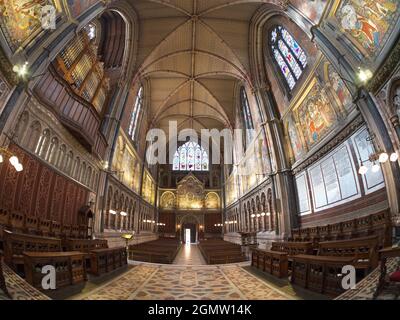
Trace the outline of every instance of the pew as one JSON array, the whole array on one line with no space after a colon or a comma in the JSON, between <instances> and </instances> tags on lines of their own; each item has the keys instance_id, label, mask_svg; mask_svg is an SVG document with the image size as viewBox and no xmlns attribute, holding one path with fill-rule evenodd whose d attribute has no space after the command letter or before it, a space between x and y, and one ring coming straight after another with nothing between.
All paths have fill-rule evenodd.
<instances>
[{"instance_id":1,"label":"pew","mask_svg":"<svg viewBox=\"0 0 400 320\"><path fill-rule=\"evenodd\" d=\"M91 268L89 272L97 276L110 272L127 265L127 256L125 247L119 247L115 248L109 248L95 249L90 251L91 259Z\"/></svg>"},{"instance_id":2,"label":"pew","mask_svg":"<svg viewBox=\"0 0 400 320\"><path fill-rule=\"evenodd\" d=\"M381 247L391 245L391 224L390 215L388 209L380 212L362 217L327 225L317 226L299 229L292 229L292 233L289 239L290 241L303 242L312 242L316 244L321 241L328 241L352 239L374 235L378 236L378 242Z\"/></svg>"},{"instance_id":3,"label":"pew","mask_svg":"<svg viewBox=\"0 0 400 320\"><path fill-rule=\"evenodd\" d=\"M25 277L28 283L29 283L34 287L40 290L45 290L42 286L42 280L45 275L41 273L44 266L50 265L54 267L56 272L56 289L83 282L87 280L85 264L84 263L84 253L73 251L71 252L24 252L23 254L25 269Z\"/></svg>"},{"instance_id":4,"label":"pew","mask_svg":"<svg viewBox=\"0 0 400 320\"><path fill-rule=\"evenodd\" d=\"M200 242L199 247L201 253L208 264L219 264L241 262L246 261L246 257L242 251L240 245L235 244L222 240L206 240Z\"/></svg>"},{"instance_id":5,"label":"pew","mask_svg":"<svg viewBox=\"0 0 400 320\"><path fill-rule=\"evenodd\" d=\"M51 235L51 227L52 223L51 220L41 218L40 220L39 218L39 234L43 236L48 237Z\"/></svg>"},{"instance_id":6,"label":"pew","mask_svg":"<svg viewBox=\"0 0 400 320\"><path fill-rule=\"evenodd\" d=\"M6 230L5 229L4 234L4 258L6 263L17 272L24 274L24 265L23 252L61 252L61 240L53 238L31 235L16 233Z\"/></svg>"},{"instance_id":7,"label":"pew","mask_svg":"<svg viewBox=\"0 0 400 320\"><path fill-rule=\"evenodd\" d=\"M252 249L252 266L262 271L275 276L279 278L283 278L288 276L288 254L285 252L270 251L254 248L256 249Z\"/></svg>"},{"instance_id":8,"label":"pew","mask_svg":"<svg viewBox=\"0 0 400 320\"><path fill-rule=\"evenodd\" d=\"M314 254L313 242L288 242L282 241L280 242L273 242L270 250L255 249L251 249L252 253L252 266L280 278L287 277L291 268L292 260L291 262L290 256L300 254Z\"/></svg>"},{"instance_id":9,"label":"pew","mask_svg":"<svg viewBox=\"0 0 400 320\"><path fill-rule=\"evenodd\" d=\"M24 229L24 233L29 234L38 235L39 225L39 219L34 216L25 216L25 222Z\"/></svg>"},{"instance_id":10,"label":"pew","mask_svg":"<svg viewBox=\"0 0 400 320\"><path fill-rule=\"evenodd\" d=\"M311 290L331 296L336 296L342 293L344 290L341 285L342 273L343 266L348 265L354 266L356 270L361 270L364 276L378 265L378 255L377 251L378 245L378 236L370 236L354 239L340 240L320 242L318 245L317 255L300 254L289 256L292 260L292 265L291 282Z\"/></svg>"},{"instance_id":11,"label":"pew","mask_svg":"<svg viewBox=\"0 0 400 320\"><path fill-rule=\"evenodd\" d=\"M172 264L180 248L180 244L178 240L174 238L160 238L160 239L148 242L135 245L130 245L128 249L129 255L129 259L139 261L151 262L156 263L161 263Z\"/></svg>"},{"instance_id":12,"label":"pew","mask_svg":"<svg viewBox=\"0 0 400 320\"><path fill-rule=\"evenodd\" d=\"M62 234L61 229L62 231L61 224L57 221L52 221L51 224L51 235L54 237L61 238Z\"/></svg>"},{"instance_id":13,"label":"pew","mask_svg":"<svg viewBox=\"0 0 400 320\"><path fill-rule=\"evenodd\" d=\"M24 230L24 219L25 221L24 214L15 211L10 214L10 229L15 232L23 232Z\"/></svg>"},{"instance_id":14,"label":"pew","mask_svg":"<svg viewBox=\"0 0 400 320\"><path fill-rule=\"evenodd\" d=\"M292 283L313 291L333 297L337 296L344 292L341 284L342 276L342 268L347 265L352 265L354 262L354 257L321 256L312 256L300 254L293 257L291 279Z\"/></svg>"}]
</instances>

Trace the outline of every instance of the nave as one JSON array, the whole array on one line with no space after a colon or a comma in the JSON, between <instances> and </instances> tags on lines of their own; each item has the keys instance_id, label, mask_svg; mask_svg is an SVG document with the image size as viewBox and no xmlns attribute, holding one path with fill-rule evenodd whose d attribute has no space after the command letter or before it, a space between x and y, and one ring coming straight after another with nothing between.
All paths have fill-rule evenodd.
<instances>
[{"instance_id":1,"label":"nave","mask_svg":"<svg viewBox=\"0 0 400 320\"><path fill-rule=\"evenodd\" d=\"M1 0L0 5L0 262L0 296L5 299L130 300L207 299L324 300L398 300L400 291L400 5L398 0L236 0Z\"/></svg>"}]
</instances>

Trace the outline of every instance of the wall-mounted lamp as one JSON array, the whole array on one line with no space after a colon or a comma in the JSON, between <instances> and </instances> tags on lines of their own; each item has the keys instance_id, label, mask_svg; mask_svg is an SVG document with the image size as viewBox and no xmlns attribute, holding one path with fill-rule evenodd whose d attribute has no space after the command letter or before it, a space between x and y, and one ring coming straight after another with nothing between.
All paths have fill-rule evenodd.
<instances>
[{"instance_id":1,"label":"wall-mounted lamp","mask_svg":"<svg viewBox=\"0 0 400 320\"><path fill-rule=\"evenodd\" d=\"M112 209L110 209L109 212L110 214L114 215L118 214L116 213L118 212Z\"/></svg>"},{"instance_id":2,"label":"wall-mounted lamp","mask_svg":"<svg viewBox=\"0 0 400 320\"><path fill-rule=\"evenodd\" d=\"M122 211L120 213L121 216L127 216L128 214L126 212Z\"/></svg>"},{"instance_id":3,"label":"wall-mounted lamp","mask_svg":"<svg viewBox=\"0 0 400 320\"><path fill-rule=\"evenodd\" d=\"M11 153L8 149L4 148L0 148L0 163L3 163L5 157L8 157L9 159L10 164L14 167L17 172L19 172L23 171L23 166L19 161L18 157Z\"/></svg>"}]
</instances>

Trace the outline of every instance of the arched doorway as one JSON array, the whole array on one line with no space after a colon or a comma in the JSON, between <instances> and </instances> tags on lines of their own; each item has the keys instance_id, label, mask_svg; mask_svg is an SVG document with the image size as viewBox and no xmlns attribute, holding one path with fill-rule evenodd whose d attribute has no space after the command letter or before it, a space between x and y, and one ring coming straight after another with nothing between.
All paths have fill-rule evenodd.
<instances>
[{"instance_id":1,"label":"arched doorway","mask_svg":"<svg viewBox=\"0 0 400 320\"><path fill-rule=\"evenodd\" d=\"M198 218L193 215L189 214L182 217L179 224L180 224L181 228L180 229L180 240L184 243L188 243L187 241L188 239L190 243L198 243L199 237L199 232L200 222Z\"/></svg>"}]
</instances>

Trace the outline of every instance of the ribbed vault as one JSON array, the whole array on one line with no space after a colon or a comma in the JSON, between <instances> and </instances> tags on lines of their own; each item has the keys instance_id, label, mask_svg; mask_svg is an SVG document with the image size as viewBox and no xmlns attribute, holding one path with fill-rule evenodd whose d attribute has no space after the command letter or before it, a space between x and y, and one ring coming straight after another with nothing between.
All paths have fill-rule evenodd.
<instances>
[{"instance_id":1,"label":"ribbed vault","mask_svg":"<svg viewBox=\"0 0 400 320\"><path fill-rule=\"evenodd\" d=\"M138 52L138 66L136 79L146 79L150 89L148 96L150 100L148 113L150 126L167 129L170 120L178 121L178 128L192 128L198 131L203 128L233 128L235 88L239 82L252 86L249 74L249 59L248 48L249 22L255 11L264 3L274 1L229 1L215 0L211 1L197 0L139 0L132 3L140 19L140 36Z\"/></svg>"}]
</instances>

